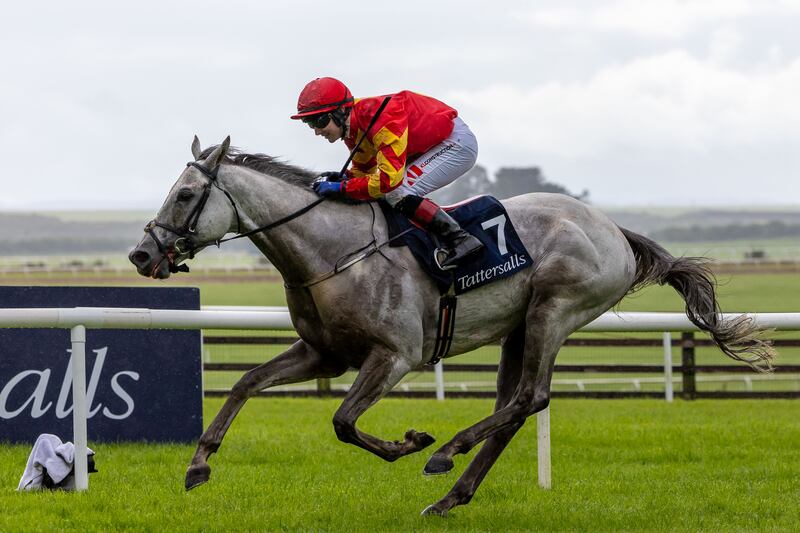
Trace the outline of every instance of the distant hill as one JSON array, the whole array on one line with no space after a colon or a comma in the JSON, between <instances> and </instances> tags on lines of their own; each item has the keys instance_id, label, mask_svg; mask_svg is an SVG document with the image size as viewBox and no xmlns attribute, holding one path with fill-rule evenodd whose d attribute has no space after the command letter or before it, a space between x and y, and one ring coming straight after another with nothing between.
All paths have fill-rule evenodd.
<instances>
[{"instance_id":1,"label":"distant hill","mask_svg":"<svg viewBox=\"0 0 800 533\"><path fill-rule=\"evenodd\" d=\"M767 209L759 210L751 210L689 209L683 210L650 208L644 209L620 209L610 208L604 210L617 224L637 232L647 235L651 235L655 232L668 229L735 225L739 226L766 225L772 223L781 223L787 225L795 225L800 224L800 207L771 210Z\"/></svg>"},{"instance_id":2,"label":"distant hill","mask_svg":"<svg viewBox=\"0 0 800 533\"><path fill-rule=\"evenodd\" d=\"M0 213L0 255L58 255L88 253L127 253L142 238L144 225L153 214L140 215L129 213L124 214L111 212L35 213L7 213ZM231 250L253 249L251 244L237 242L230 245Z\"/></svg>"},{"instance_id":3,"label":"distant hill","mask_svg":"<svg viewBox=\"0 0 800 533\"><path fill-rule=\"evenodd\" d=\"M143 237L143 226L153 214L149 213L99 211L95 212L33 213L0 213L0 256L25 255L61 255L87 253L126 253ZM638 208L617 208L603 209L616 223L631 230L659 240L683 242L696 242L700 240L762 239L800 236L800 207L796 208L749 210ZM225 250L258 254L257 250L246 240L225 244Z\"/></svg>"}]
</instances>

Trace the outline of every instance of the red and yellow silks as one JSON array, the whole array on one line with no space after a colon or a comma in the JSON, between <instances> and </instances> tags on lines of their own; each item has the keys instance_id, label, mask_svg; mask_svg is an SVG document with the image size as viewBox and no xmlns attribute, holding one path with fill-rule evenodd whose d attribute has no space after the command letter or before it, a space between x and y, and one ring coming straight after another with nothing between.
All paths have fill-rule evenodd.
<instances>
[{"instance_id":1,"label":"red and yellow silks","mask_svg":"<svg viewBox=\"0 0 800 533\"><path fill-rule=\"evenodd\" d=\"M408 91L402 91L393 95L355 154L351 168L347 171L348 179L345 190L347 196L360 200L379 198L403 183L406 163L410 157L421 155L448 137L453 130L453 119L458 115L456 110L433 98ZM349 132L344 142L351 151L362 135L385 97L357 98L351 111Z\"/></svg>"}]
</instances>

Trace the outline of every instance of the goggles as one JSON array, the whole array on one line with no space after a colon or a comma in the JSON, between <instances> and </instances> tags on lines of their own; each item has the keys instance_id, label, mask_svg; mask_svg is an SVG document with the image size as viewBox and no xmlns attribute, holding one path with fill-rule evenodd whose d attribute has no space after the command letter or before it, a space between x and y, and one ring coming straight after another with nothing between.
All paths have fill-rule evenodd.
<instances>
[{"instance_id":1,"label":"goggles","mask_svg":"<svg viewBox=\"0 0 800 533\"><path fill-rule=\"evenodd\" d=\"M312 115L307 117L303 117L302 120L304 123L315 129L320 129L324 128L330 123L331 117L329 113L321 113L323 114Z\"/></svg>"}]
</instances>

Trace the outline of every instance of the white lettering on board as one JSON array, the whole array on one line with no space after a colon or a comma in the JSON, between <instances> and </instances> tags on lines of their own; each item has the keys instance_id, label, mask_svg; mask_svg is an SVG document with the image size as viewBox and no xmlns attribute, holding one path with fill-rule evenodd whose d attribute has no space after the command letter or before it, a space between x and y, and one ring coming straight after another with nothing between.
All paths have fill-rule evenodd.
<instances>
[{"instance_id":1,"label":"white lettering on board","mask_svg":"<svg viewBox=\"0 0 800 533\"><path fill-rule=\"evenodd\" d=\"M0 418L7 419L14 418L22 414L30 404L30 416L36 419L46 414L53 405L52 401L45 404L47 389L52 370L48 368L43 370L25 370L12 377L0 390ZM87 391L87 405L89 419L102 411L103 416L115 420L128 418L136 406L132 396L121 386L119 378L125 376L137 382L140 377L139 373L132 371L120 371L113 375L110 380L111 389L127 406L125 411L120 414L115 414L98 402L97 406L92 406L102 375L103 368L109 347L103 347L99 349L92 350L96 357L88 382ZM55 406L55 415L59 420L71 415L72 409L70 394L72 385L72 359L71 350L67 350L70 355L70 360L66 368ZM8 406L9 399L15 389L28 378L38 375L38 382L29 396L17 406Z\"/></svg>"}]
</instances>

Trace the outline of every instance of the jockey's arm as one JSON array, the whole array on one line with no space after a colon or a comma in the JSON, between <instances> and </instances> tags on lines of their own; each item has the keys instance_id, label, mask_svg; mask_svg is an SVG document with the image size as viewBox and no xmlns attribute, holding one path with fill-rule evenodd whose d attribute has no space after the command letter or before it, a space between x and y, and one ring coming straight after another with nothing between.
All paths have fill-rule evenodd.
<instances>
[{"instance_id":1,"label":"jockey's arm","mask_svg":"<svg viewBox=\"0 0 800 533\"><path fill-rule=\"evenodd\" d=\"M405 173L407 139L408 135L407 118L403 117L388 122L375 133L371 139L373 146L377 147L375 158L375 169L365 169L354 163L348 173L349 178L344 191L347 196L359 200L367 200L379 198L402 184Z\"/></svg>"}]
</instances>

